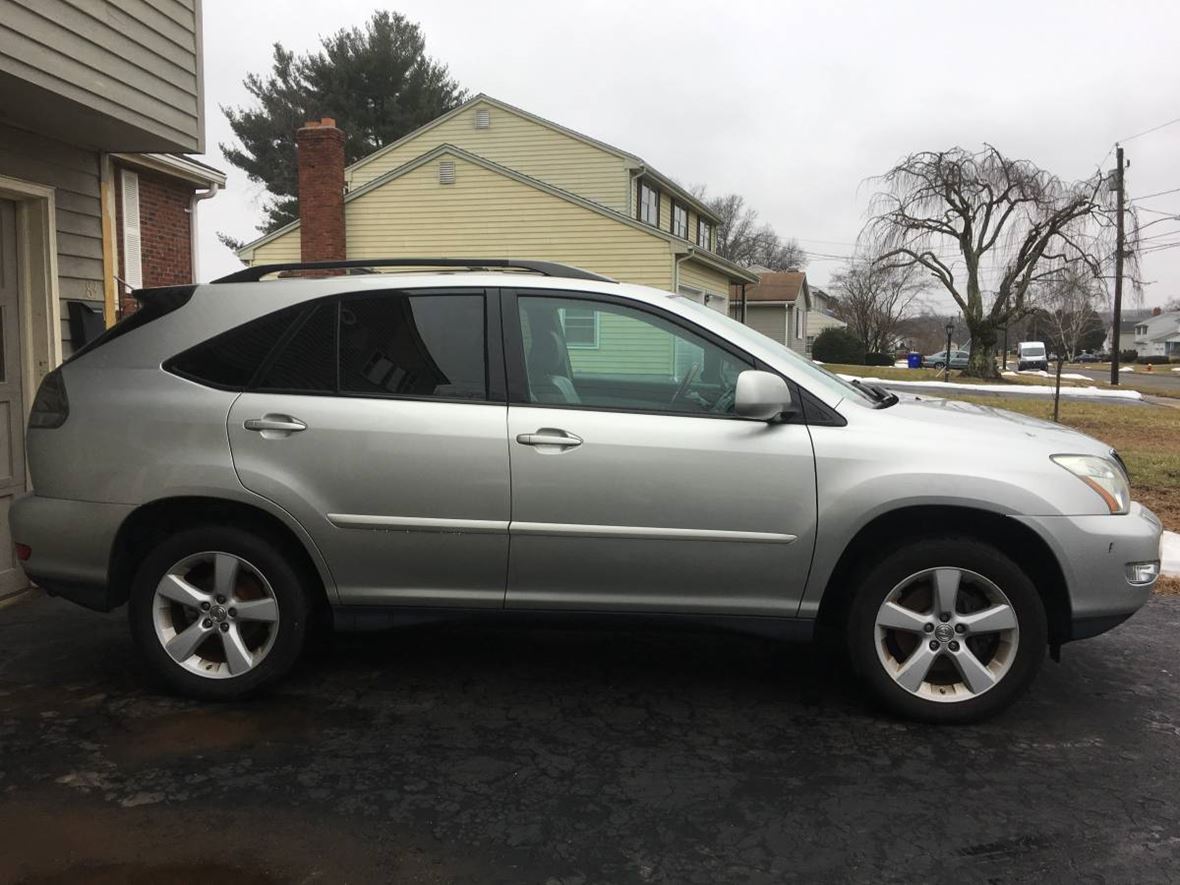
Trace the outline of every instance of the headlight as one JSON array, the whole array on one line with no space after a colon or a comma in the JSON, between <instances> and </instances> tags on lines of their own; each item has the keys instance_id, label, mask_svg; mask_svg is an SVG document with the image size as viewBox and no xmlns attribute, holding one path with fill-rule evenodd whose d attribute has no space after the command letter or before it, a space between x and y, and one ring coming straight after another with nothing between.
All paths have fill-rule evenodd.
<instances>
[{"instance_id":1,"label":"headlight","mask_svg":"<svg viewBox=\"0 0 1180 885\"><path fill-rule=\"evenodd\" d=\"M1075 455L1052 455L1052 460L1084 482L1103 499L1112 514L1125 514L1129 511L1130 493L1126 476L1120 468L1107 459L1095 456Z\"/></svg>"}]
</instances>

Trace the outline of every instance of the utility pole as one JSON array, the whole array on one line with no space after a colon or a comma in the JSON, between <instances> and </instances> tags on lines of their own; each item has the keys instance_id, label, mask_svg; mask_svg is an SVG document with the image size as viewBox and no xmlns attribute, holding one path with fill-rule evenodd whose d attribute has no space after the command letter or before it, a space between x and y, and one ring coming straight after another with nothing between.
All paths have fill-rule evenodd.
<instances>
[{"instance_id":1,"label":"utility pole","mask_svg":"<svg viewBox=\"0 0 1180 885\"><path fill-rule=\"evenodd\" d=\"M1124 254L1125 250L1124 209L1125 192L1124 187L1124 149L1116 145L1116 160L1115 183L1117 194L1117 209L1115 271L1115 286L1113 312L1111 367L1111 375L1110 382L1112 386L1119 384L1120 364L1120 340L1122 297Z\"/></svg>"}]
</instances>

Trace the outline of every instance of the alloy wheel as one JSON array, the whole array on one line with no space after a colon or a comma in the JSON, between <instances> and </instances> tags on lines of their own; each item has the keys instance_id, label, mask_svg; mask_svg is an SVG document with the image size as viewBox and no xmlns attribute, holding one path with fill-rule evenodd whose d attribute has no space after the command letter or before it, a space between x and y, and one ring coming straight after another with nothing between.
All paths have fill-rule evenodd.
<instances>
[{"instance_id":1,"label":"alloy wheel","mask_svg":"<svg viewBox=\"0 0 1180 885\"><path fill-rule=\"evenodd\" d=\"M951 567L926 569L904 579L891 590L879 608L874 626L879 661L895 683L912 695L938 702L962 702L978 696L998 684L1012 668L1019 644L1019 623L1012 602L994 582L973 571Z\"/></svg>"},{"instance_id":2,"label":"alloy wheel","mask_svg":"<svg viewBox=\"0 0 1180 885\"><path fill-rule=\"evenodd\" d=\"M153 601L153 621L157 638L168 655L186 670L206 678L221 679L241 676L257 667L273 647L279 629L279 607L272 587L260 570L243 558L227 552L209 551L186 556L167 570L157 585Z\"/></svg>"}]
</instances>

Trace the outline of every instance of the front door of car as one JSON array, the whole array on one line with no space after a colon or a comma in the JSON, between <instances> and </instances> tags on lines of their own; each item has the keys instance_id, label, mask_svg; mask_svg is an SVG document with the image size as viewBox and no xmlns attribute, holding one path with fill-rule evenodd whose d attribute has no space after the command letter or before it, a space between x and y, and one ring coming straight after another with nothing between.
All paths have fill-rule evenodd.
<instances>
[{"instance_id":1,"label":"front door of car","mask_svg":"<svg viewBox=\"0 0 1180 885\"><path fill-rule=\"evenodd\" d=\"M815 467L809 431L804 423L770 423L738 419L734 413L734 390L739 372L754 366L751 359L676 316L604 296L522 290L504 298L504 322L510 393L508 426L513 502L507 607L524 608L794 616L807 578L816 529Z\"/></svg>"},{"instance_id":2,"label":"front door of car","mask_svg":"<svg viewBox=\"0 0 1180 885\"><path fill-rule=\"evenodd\" d=\"M285 508L308 530L329 564L343 603L479 606L502 607L507 563L510 501L498 305L484 290L427 291L364 291L306 307L233 406L227 423L235 467L244 486Z\"/></svg>"}]
</instances>

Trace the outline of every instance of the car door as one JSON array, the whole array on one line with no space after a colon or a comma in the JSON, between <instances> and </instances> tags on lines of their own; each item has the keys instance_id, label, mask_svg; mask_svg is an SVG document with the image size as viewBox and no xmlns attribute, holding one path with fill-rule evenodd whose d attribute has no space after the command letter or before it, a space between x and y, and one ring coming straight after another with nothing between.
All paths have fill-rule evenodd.
<instances>
[{"instance_id":1,"label":"car door","mask_svg":"<svg viewBox=\"0 0 1180 885\"><path fill-rule=\"evenodd\" d=\"M304 525L327 559L343 603L502 606L507 562L510 498L498 302L480 289L419 291L368 290L319 303L271 354L229 412L228 429L235 466L244 486L282 506Z\"/></svg>"},{"instance_id":2,"label":"car door","mask_svg":"<svg viewBox=\"0 0 1180 885\"><path fill-rule=\"evenodd\" d=\"M793 616L797 609L810 565L816 525L815 467L809 431L804 423L770 423L738 419L732 411L737 374L754 366L754 360L673 314L610 296L523 290L505 297L504 322L510 396L508 426L513 502L507 607L526 608Z\"/></svg>"}]
</instances>

